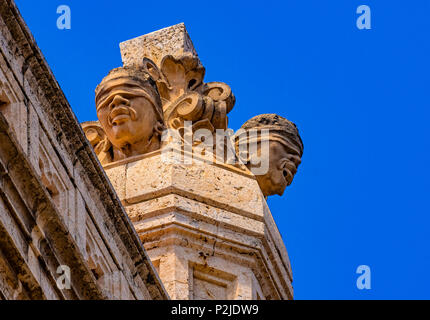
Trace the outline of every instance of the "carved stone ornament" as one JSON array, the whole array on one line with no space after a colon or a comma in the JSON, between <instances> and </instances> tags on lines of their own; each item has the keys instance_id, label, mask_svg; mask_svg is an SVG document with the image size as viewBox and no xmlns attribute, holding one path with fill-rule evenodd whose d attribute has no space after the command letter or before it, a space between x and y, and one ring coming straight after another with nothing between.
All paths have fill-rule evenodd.
<instances>
[{"instance_id":1,"label":"carved stone ornament","mask_svg":"<svg viewBox=\"0 0 430 320\"><path fill-rule=\"evenodd\" d=\"M164 117L167 127L177 129L183 127L183 121L192 121L195 126L202 127L202 122L206 128L212 131L216 129L227 129L228 123L227 115L232 109L235 103L235 99L230 87L224 83L218 82L203 83L205 69L201 66L198 58L194 57L190 54L185 54L177 59L170 55L164 57L159 68L150 60L145 58L143 62L143 67L153 78L156 81L163 105Z\"/></svg>"},{"instance_id":2,"label":"carved stone ornament","mask_svg":"<svg viewBox=\"0 0 430 320\"><path fill-rule=\"evenodd\" d=\"M263 174L254 174L265 197L277 194L282 196L286 187L291 184L301 162L304 147L296 125L288 120L276 114L263 114L252 118L244 123L241 128L236 137L236 149L239 157L251 172L255 172L254 167L260 164L260 160L256 161L256 158L261 159L263 158L268 159L268 167ZM241 153L239 149L240 144L249 146L254 144L257 146L253 151L250 147L247 152ZM269 154L265 154L261 146L263 142L268 143L268 150ZM261 134L262 130L266 130L267 135ZM249 134L253 131L258 134Z\"/></svg>"},{"instance_id":3,"label":"carved stone ornament","mask_svg":"<svg viewBox=\"0 0 430 320\"><path fill-rule=\"evenodd\" d=\"M228 114L234 106L235 98L230 87L222 82L204 82L205 69L200 62L183 24L179 24L150 34L121 43L121 50L125 66L111 71L96 88L96 104L98 121L87 122L82 125L86 135L103 165L160 149L170 141L161 140L164 129L169 129L169 135L173 132L180 143L190 145L188 137L192 137L192 147L197 147L201 142L194 133L199 129L204 129L213 137L209 152L218 155L218 149L230 150L230 156L222 156L220 160L246 170L245 165L256 177L264 195L282 195L286 187L292 183L303 153L303 144L297 129L293 123L282 117L274 114L265 114L257 116L247 121L233 139L233 143L220 143L219 137L215 137L217 129L228 130ZM255 168L264 159L268 169L262 173ZM253 131L260 132L269 131L268 136L248 134ZM246 148L246 152L240 150L239 145L258 146ZM231 140L231 133L226 133L223 141ZM230 158L237 162L231 164Z\"/></svg>"},{"instance_id":4,"label":"carved stone ornament","mask_svg":"<svg viewBox=\"0 0 430 320\"><path fill-rule=\"evenodd\" d=\"M99 121L82 123L83 129L88 139L92 145L102 164L106 164L115 161L121 160L129 157L154 151L160 148L161 134L165 128L160 97L155 83L149 74L141 68L135 67L124 67L114 69L106 76L96 89L96 102L97 114Z\"/></svg>"}]
</instances>

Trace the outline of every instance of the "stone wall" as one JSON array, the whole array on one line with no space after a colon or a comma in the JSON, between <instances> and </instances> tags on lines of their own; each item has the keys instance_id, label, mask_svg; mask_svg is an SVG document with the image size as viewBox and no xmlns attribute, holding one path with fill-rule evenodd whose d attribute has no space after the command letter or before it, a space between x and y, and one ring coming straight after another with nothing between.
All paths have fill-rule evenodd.
<instances>
[{"instance_id":1,"label":"stone wall","mask_svg":"<svg viewBox=\"0 0 430 320\"><path fill-rule=\"evenodd\" d=\"M210 300L236 300L293 299L291 264L284 243L267 204L265 196L281 194L294 177L303 151L303 145L295 125L279 115L263 114L247 121L241 134L227 133L229 112L233 109L236 99L230 87L222 82L204 82L205 70L186 30L182 23L120 43L124 70L140 70L147 73L156 82L163 110L163 126L169 128L171 133L164 136L163 143L152 149L129 151L135 141L147 141L138 129L130 130L134 121L135 127L158 128L156 123L139 122L129 117L130 111L145 110L145 105L136 102L136 96L148 96L144 86L136 85L133 76L124 71L114 80L108 77L100 85L103 89L98 105L99 126L94 122L84 124L84 129L93 144L114 187L138 233L171 299ZM121 148L113 132L126 132L123 137L137 137ZM265 172L253 171L250 159L266 161ZM119 115L129 119L126 126L117 121L117 126L109 123L110 116L114 121ZM265 129L268 135L248 135L246 130ZM243 144L245 140L246 152L241 153L232 144ZM145 138L153 142L158 130L152 129L153 134ZM264 161L251 162L263 166Z\"/></svg>"},{"instance_id":2,"label":"stone wall","mask_svg":"<svg viewBox=\"0 0 430 320\"><path fill-rule=\"evenodd\" d=\"M141 239L171 298L181 300L262 300L293 299L291 266L284 243L254 176L230 165L213 163L209 159L194 157L191 164L177 163L182 151L173 149L154 152L106 165L105 169Z\"/></svg>"},{"instance_id":3,"label":"stone wall","mask_svg":"<svg viewBox=\"0 0 430 320\"><path fill-rule=\"evenodd\" d=\"M85 136L65 97L13 2L9 0L0 0L0 299L169 299L167 294L130 221ZM68 266L71 272L71 288L61 290L56 283L61 274L56 272L59 266Z\"/></svg>"}]
</instances>

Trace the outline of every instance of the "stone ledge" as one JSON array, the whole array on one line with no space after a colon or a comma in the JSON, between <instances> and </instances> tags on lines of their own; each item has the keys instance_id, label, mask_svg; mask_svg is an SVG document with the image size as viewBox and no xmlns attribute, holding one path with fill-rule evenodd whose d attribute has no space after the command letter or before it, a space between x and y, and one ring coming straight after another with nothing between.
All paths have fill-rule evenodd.
<instances>
[{"instance_id":1,"label":"stone ledge","mask_svg":"<svg viewBox=\"0 0 430 320\"><path fill-rule=\"evenodd\" d=\"M133 223L137 223L161 216L163 213L176 212L187 216L192 219L197 219L209 224L220 224L233 231L253 236L257 236L263 237L265 228L263 222L225 210L206 204L175 194L169 194L161 197L126 206L127 213Z\"/></svg>"},{"instance_id":2,"label":"stone ledge","mask_svg":"<svg viewBox=\"0 0 430 320\"><path fill-rule=\"evenodd\" d=\"M224 259L225 264L222 270L227 270L230 264L239 264L246 268L252 269L251 273L256 275L259 283L265 286L266 297L277 299L291 299L293 296L291 268L285 247L255 178L244 171L229 168L225 165L209 163L204 159L197 159L190 165L178 164L170 161L174 157L175 150L148 154L106 168L106 172L121 195L127 211L151 258L155 259L154 254L163 248L174 245L193 249L195 255L193 259L199 259L199 252L209 259L215 255ZM168 290L175 290L184 285L170 282L167 286Z\"/></svg>"},{"instance_id":3,"label":"stone ledge","mask_svg":"<svg viewBox=\"0 0 430 320\"><path fill-rule=\"evenodd\" d=\"M259 279L267 298L272 299L292 299L293 295L293 289L287 273L280 270L280 265L277 266L270 254L266 252L265 246L257 242L252 246L244 245L226 240L219 239L215 234L206 233L200 229L196 230L190 229L188 225L174 222L146 231L137 227L147 250L153 261L164 255L164 252L171 250L172 246L189 250L190 252L188 256L178 256L178 259L184 259L190 262L206 263L210 265L213 260L225 261L217 267L221 270L226 270L226 262L229 266L227 270L232 270L235 264L244 268L248 268L250 274L253 273Z\"/></svg>"},{"instance_id":4,"label":"stone ledge","mask_svg":"<svg viewBox=\"0 0 430 320\"><path fill-rule=\"evenodd\" d=\"M2 45L2 51L10 45L14 46L14 50L6 50L5 60L16 62L9 67L23 92L25 101L38 106L37 115L49 130L52 144L60 159L68 169L69 177L73 178L75 164L79 163L86 170L81 172L83 181L89 182L93 189L98 202L103 208L103 217L105 224L114 229L120 240L119 245L126 249L127 254L134 263L130 265L134 274L145 283L152 299L168 299L168 295L161 283L144 249L115 192L103 170L83 132L62 91L20 14L13 0L0 0L0 10L1 34L8 39ZM76 262L71 261L71 267ZM60 244L63 240L57 240ZM152 279L149 283L146 279Z\"/></svg>"},{"instance_id":5,"label":"stone ledge","mask_svg":"<svg viewBox=\"0 0 430 320\"><path fill-rule=\"evenodd\" d=\"M243 172L235 171L220 164L209 164L196 158L191 165L169 163L170 153L166 154L156 153L133 162L128 162L112 167L105 167L106 173L122 198L123 204L127 206L174 193L224 210L229 211L260 221L264 220L263 196L254 177L250 176Z\"/></svg>"}]
</instances>

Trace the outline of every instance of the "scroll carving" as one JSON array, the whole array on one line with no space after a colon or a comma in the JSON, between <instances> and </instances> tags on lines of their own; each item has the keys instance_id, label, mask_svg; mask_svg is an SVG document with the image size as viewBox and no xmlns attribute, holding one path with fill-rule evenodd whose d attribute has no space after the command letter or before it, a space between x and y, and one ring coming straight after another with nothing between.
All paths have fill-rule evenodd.
<instances>
[{"instance_id":1,"label":"scroll carving","mask_svg":"<svg viewBox=\"0 0 430 320\"><path fill-rule=\"evenodd\" d=\"M89 122L82 123L82 127L86 136L94 150L100 161L102 165L112 162L112 156L110 151L112 147L112 145L106 135L101 125L98 121L87 121Z\"/></svg>"},{"instance_id":2,"label":"scroll carving","mask_svg":"<svg viewBox=\"0 0 430 320\"><path fill-rule=\"evenodd\" d=\"M163 127L174 129L183 137L185 121L190 121L192 125L192 131L205 128L214 134L217 129L227 129L228 123L227 114L233 109L235 98L230 87L222 82L203 83L205 69L197 58L191 54L184 54L179 59L167 54L162 60L159 67L150 59L144 58L141 65L114 69L109 74L96 89L96 104L99 121L83 123L83 130L103 165L135 155L146 153L161 148L160 139Z\"/></svg>"},{"instance_id":3,"label":"scroll carving","mask_svg":"<svg viewBox=\"0 0 430 320\"><path fill-rule=\"evenodd\" d=\"M227 129L228 123L227 115L232 109L235 103L235 98L230 87L226 83L217 82L203 83L205 70L198 59L190 54L185 54L177 59L170 55L165 56L158 67L150 60L145 58L143 62L143 67L153 78L156 81L163 105L163 109L165 122L168 128L178 129L183 128L183 121L192 121L193 126L200 128L204 127L212 132L218 129Z\"/></svg>"},{"instance_id":4,"label":"scroll carving","mask_svg":"<svg viewBox=\"0 0 430 320\"><path fill-rule=\"evenodd\" d=\"M228 115L235 105L235 97L228 85L221 82L204 82L205 70L193 49L186 52L175 51L173 55L167 50L164 55L157 55L157 63L145 56L141 58L127 56L135 63L111 71L96 88L96 102L98 121L85 122L82 126L102 165L160 149L175 138L175 146L191 146L193 153L206 155L206 151L214 155L214 159L246 171L245 166L254 174L264 195L283 194L286 187L292 183L303 153L303 144L297 129L293 123L282 117L274 114L265 114L257 116L247 121L232 139L233 133L228 130ZM175 134L172 140L161 140L165 128ZM257 165L261 165L262 160L266 161L267 167L263 172L256 170ZM240 150L239 145L247 145L245 153ZM218 136L218 129L224 130L222 137ZM267 136L261 135L265 131L269 132ZM250 135L254 130L258 135Z\"/></svg>"}]
</instances>

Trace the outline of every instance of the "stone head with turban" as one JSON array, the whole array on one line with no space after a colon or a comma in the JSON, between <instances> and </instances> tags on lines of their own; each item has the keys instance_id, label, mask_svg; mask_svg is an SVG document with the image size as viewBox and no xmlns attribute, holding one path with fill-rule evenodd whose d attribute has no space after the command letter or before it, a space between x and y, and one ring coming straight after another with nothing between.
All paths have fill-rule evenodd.
<instances>
[{"instance_id":1,"label":"stone head with turban","mask_svg":"<svg viewBox=\"0 0 430 320\"><path fill-rule=\"evenodd\" d=\"M138 67L120 67L112 70L102 81L96 88L96 105L99 122L107 138L112 146L112 161L120 160L132 156L147 153L159 149L161 136L164 126L162 105L156 84L148 73Z\"/></svg>"},{"instance_id":2,"label":"stone head with turban","mask_svg":"<svg viewBox=\"0 0 430 320\"><path fill-rule=\"evenodd\" d=\"M256 177L264 196L274 195L275 194L282 195L286 187L291 184L301 162L301 158L303 154L303 144L296 125L290 121L276 114L263 114L252 118L243 124L240 131L236 137L236 149L241 159ZM265 169L262 173L255 170L258 165L259 169L264 161L267 164ZM239 145L246 146L245 157L240 151ZM262 148L263 143L268 148Z\"/></svg>"}]
</instances>

